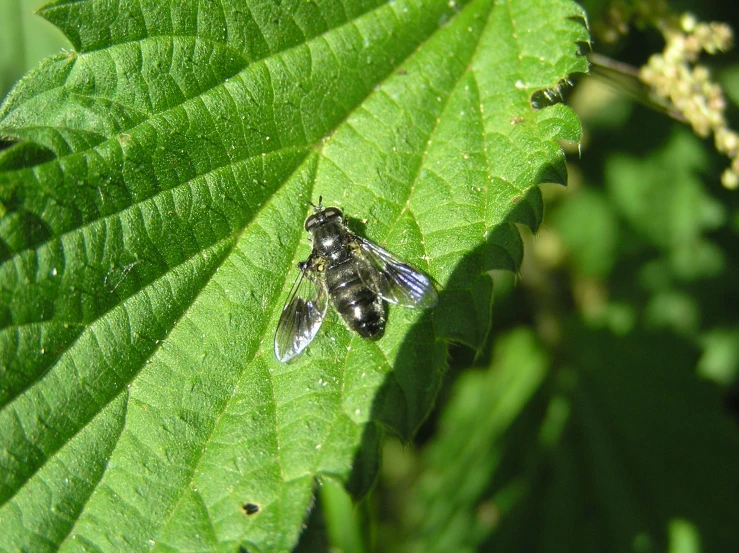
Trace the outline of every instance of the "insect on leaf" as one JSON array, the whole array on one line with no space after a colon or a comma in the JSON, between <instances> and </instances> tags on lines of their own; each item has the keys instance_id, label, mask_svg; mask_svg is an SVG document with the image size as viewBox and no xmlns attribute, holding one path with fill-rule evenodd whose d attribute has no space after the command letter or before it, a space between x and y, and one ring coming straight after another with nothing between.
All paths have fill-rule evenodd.
<instances>
[{"instance_id":1,"label":"insect on leaf","mask_svg":"<svg viewBox=\"0 0 739 553\"><path fill-rule=\"evenodd\" d=\"M329 474L360 497L373 485L378 465L377 444L384 429L408 439L428 414L438 390L450 340L480 348L490 326L491 268L517 269L523 250L514 222L537 228L543 211L537 184L566 178L559 139L579 140L579 121L564 105L533 110L530 96L587 67L576 46L588 39L580 7L568 0L281 2L165 0L57 0L39 12L68 36L75 49L45 60L18 83L0 107L0 132L9 146L0 152L0 530L7 550L206 551L216 550L289 551L297 542L317 478ZM439 305L432 311L390 308L384 338L373 342L351 334L330 309L310 349L293 364L281 364L274 358L272 338L296 270L310 252L302 222L319 195L346 212L352 229L431 276L441 286Z\"/></svg>"}]
</instances>

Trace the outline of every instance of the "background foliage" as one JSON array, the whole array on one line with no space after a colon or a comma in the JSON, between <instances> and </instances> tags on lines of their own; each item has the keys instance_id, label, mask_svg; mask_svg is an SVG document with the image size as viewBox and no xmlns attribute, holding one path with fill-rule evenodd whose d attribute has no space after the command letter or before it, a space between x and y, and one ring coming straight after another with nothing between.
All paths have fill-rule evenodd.
<instances>
[{"instance_id":1,"label":"background foliage","mask_svg":"<svg viewBox=\"0 0 739 553\"><path fill-rule=\"evenodd\" d=\"M330 468L318 482L318 501L297 546L301 551L616 551L725 552L738 542L739 438L736 427L739 367L738 268L739 200L717 184L725 162L685 128L582 79L568 97L586 125L581 156L573 150L568 188L545 184L546 219L535 239L523 228L526 258L518 275L496 271L493 329L487 340L479 325L456 327L458 346L452 347L435 408L411 443L386 442L379 484L356 508L338 481L344 481L358 498L370 487L377 461L370 455L352 457L352 449L325 457L355 461L354 481L345 466ZM227 369L217 378L193 377L177 394L194 394L206 387L196 409L142 428L178 437L173 442L157 435L149 445L134 440L106 468L120 480L98 486L113 444L105 437L123 432L117 421L134 426L143 424L126 407L132 396L143 414L160 400L153 391L165 386L176 372L166 368L203 335L200 328L190 328L175 342L165 333L172 323L164 319L146 339L164 340L163 359L134 382L134 389L111 402L107 412L43 467L44 477L16 497L20 510L5 504L0 523L20 540L23 527L63 533L68 522L52 516L60 493L54 486L76 474L77 484L100 487L82 529L105 523L105 511L127 532L118 491L122 482L133 496L153 497L142 482L125 474L143 467L160 479L159 452L142 453L158 441L168 461L187 464L189 456L204 453L211 480L186 490L157 541L141 548L202 551L213 546L214 529L205 525L203 497L248 469L223 462L229 455L201 448L197 432L209 425L207 396L230 394L240 369L216 359L191 358L193 365ZM244 496L244 511L222 507L220 523L243 530L243 519L258 529L244 540L250 551L291 548L312 493L314 472L304 478L288 479L282 515L267 523L245 513L251 488L223 490L225 496ZM135 257L111 265L99 281L106 292L123 299L153 281ZM356 229L378 240L387 238L393 249L424 266L420 254L382 226L390 207L363 213L359 196L347 200L358 217ZM270 401L246 396L239 398L226 436L213 446L228 449L244 432L257 437L261 412ZM190 276L162 283L169 287L209 272L229 256L236 264L219 293L245 288L239 277L249 273L249 256L235 258L217 241ZM610 54L637 65L660 47L659 36L646 31L632 34ZM437 388L431 385L426 397L419 396L415 415L387 409L380 417L404 439L412 436ZM295 459L322 442L320 416L288 431L298 445ZM739 66L735 55L717 58L715 70L734 102L739 100ZM286 393L333 385L334 372L319 363L317 373L303 373L303 379L285 386ZM334 447L349 447L359 440L370 453L378 436L346 425L334 433ZM397 353L408 327L423 341L423 326L404 313L390 330L388 351ZM738 20L728 3L685 4L703 19ZM6 54L1 68L7 83L33 67L35 58ZM180 318L193 291L184 286L156 309ZM317 359L328 358L349 339L338 324L329 332L340 344L315 345ZM305 210L294 204L267 232L281 233L281 221L301 220ZM489 292L482 281L472 288L471 299L484 314ZM19 390L5 371L2 389L4 406ZM275 166L302 163L301 152L286 153ZM102 463L77 467L75 460L91 452ZM133 548L133 542L99 542L104 550ZM249 252L268 245L259 234L245 243ZM63 543L69 549L93 549L93 544L80 539ZM264 176L286 183L290 174L267 169ZM93 374L80 376L93 392L101 386ZM600 15L601 4L585 3L591 21ZM333 409L310 401L300 412ZM45 161L34 151L14 163ZM200 298L205 310L222 300L215 296ZM35 32L25 35L27 47L41 45ZM165 505L171 492L163 488L155 496ZM74 326L53 335L63 344ZM351 136L339 134L341 146L355 145ZM111 340L130 324L110 327ZM83 143L92 137L75 135L65 141ZM497 239L515 249L515 240L506 235ZM235 535L223 547L235 547L242 537ZM7 371L9 349L2 349L3 368ZM287 257L278 272L286 274L292 259ZM287 247L293 249L302 238L297 232ZM536 228L538 218L517 217ZM273 372L256 357L254 367ZM202 542L186 541L182 536L202 536ZM361 350L371 362L377 351ZM18 295L6 304L24 305ZM23 39L7 41L17 50ZM269 352L269 332L261 345ZM259 437L247 449L259 449ZM249 355L248 343L238 355ZM305 243L295 257L305 256Z\"/></svg>"},{"instance_id":2,"label":"background foliage","mask_svg":"<svg viewBox=\"0 0 739 553\"><path fill-rule=\"evenodd\" d=\"M497 275L490 368L469 372L462 354L452 364L450 393L420 435L421 446L410 453L398 445L388 445L378 516L391 511L379 533L381 546L396 551L725 551L737 543L737 434L739 350L737 277L739 200L718 184L726 161L688 129L658 113L629 102L619 91L590 79L580 79L568 99L582 117L585 133L582 152L572 151L568 189L545 187L546 218L537 236L526 240L524 267L513 285L506 275ZM632 30L627 39L613 46L595 43L594 49L637 67L663 46L656 30ZM736 52L707 61L735 104L729 110L732 127L737 128ZM701 20L739 21L735 8L719 3L674 2L673 9L694 11ZM586 2L592 28L608 3ZM511 391L501 406L502 380ZM405 532L406 540L393 549L398 532Z\"/></svg>"}]
</instances>

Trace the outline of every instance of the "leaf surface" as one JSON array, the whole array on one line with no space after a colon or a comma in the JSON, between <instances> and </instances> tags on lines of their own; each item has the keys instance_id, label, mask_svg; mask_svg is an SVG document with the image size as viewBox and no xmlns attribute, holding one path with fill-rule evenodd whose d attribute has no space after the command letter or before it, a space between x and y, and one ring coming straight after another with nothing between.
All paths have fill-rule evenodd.
<instances>
[{"instance_id":1,"label":"leaf surface","mask_svg":"<svg viewBox=\"0 0 739 553\"><path fill-rule=\"evenodd\" d=\"M576 43L588 41L579 7L566 0L514 0L278 3L61 0L41 12L67 35L76 51L47 59L16 86L0 109L0 132L16 142L0 153L0 349L0 523L7 550L198 551L288 551L295 545L319 476L330 475L361 497L376 479L378 440L385 429L408 439L427 415L438 390L450 340L480 348L490 326L491 268L518 268L523 250L514 222L537 228L543 211L537 183L565 180L564 160L556 139L579 140L579 121L564 105L534 111L529 100L535 92L554 87L570 73L587 69ZM373 343L351 334L332 311L309 350L293 364L278 364L272 353L273 330L300 261L309 251L302 226L309 202L319 198L346 211L352 228L429 273L440 285L441 304L431 313L391 308L385 337Z\"/></svg>"}]
</instances>

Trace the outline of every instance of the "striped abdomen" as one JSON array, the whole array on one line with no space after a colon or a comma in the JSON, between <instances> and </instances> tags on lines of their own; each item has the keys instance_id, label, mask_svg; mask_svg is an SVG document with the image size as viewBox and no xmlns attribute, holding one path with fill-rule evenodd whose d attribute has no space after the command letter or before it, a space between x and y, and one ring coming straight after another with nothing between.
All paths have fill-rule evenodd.
<instances>
[{"instance_id":1,"label":"striped abdomen","mask_svg":"<svg viewBox=\"0 0 739 553\"><path fill-rule=\"evenodd\" d=\"M347 252L345 256L326 267L325 280L329 295L336 309L350 328L365 338L381 335L384 330L385 320L385 310L383 300L360 278L358 266L352 255Z\"/></svg>"}]
</instances>

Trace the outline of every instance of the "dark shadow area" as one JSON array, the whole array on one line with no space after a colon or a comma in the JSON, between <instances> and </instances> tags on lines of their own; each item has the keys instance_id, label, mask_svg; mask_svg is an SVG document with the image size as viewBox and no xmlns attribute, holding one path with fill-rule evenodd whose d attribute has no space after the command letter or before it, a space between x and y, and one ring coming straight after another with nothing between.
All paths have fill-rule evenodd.
<instances>
[{"instance_id":1,"label":"dark shadow area","mask_svg":"<svg viewBox=\"0 0 739 553\"><path fill-rule=\"evenodd\" d=\"M328 530L326 524L320 499L317 499L306 521L305 528L301 534L298 543L292 553L330 553L332 550L329 543L328 536Z\"/></svg>"},{"instance_id":2,"label":"dark shadow area","mask_svg":"<svg viewBox=\"0 0 739 553\"><path fill-rule=\"evenodd\" d=\"M639 329L624 338L573 321L567 331L569 345L555 365L572 371L571 387L563 388L551 380L552 389L566 397L571 409L568 421L554 447L543 451L540 445L529 443L529 459L540 459L534 466L519 455L515 432L509 432L502 450L510 456L486 496L490 497L508 477L529 469L530 484L527 496L505 518L480 551L504 551L514 547L521 551L541 551L544 544L556 543L565 551L601 552L630 550L638 542L647 543L652 551L671 551L675 538L669 531L676 521L687 521L695 530L702 552L719 553L730 549L736 541L736 529L725 525L718 513L731 511L738 479L733 469L739 447L739 434L718 407L716 386L694 375L699 351L685 339L665 331L654 333ZM546 529L558 528L556 539Z\"/></svg>"},{"instance_id":3,"label":"dark shadow area","mask_svg":"<svg viewBox=\"0 0 739 553\"><path fill-rule=\"evenodd\" d=\"M9 171L27 168L31 168L37 165L50 161L56 157L52 151L38 144L30 142L16 142L5 140L0 140L0 171Z\"/></svg>"}]
</instances>

